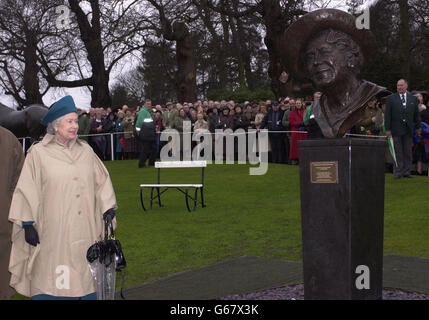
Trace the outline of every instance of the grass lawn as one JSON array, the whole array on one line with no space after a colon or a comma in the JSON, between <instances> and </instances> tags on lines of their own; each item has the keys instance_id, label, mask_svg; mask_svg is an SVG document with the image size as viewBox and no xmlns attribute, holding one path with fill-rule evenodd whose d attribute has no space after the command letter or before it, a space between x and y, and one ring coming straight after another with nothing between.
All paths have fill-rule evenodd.
<instances>
[{"instance_id":1,"label":"grass lawn","mask_svg":"<svg viewBox=\"0 0 429 320\"><path fill-rule=\"evenodd\" d=\"M203 209L199 206L196 212L189 213L186 208L183 194L173 189L163 195L163 207L159 208L155 203L153 209L145 212L141 208L139 197L139 183L156 183L157 170L153 168L145 169L137 169L137 160L124 161L105 162L113 182L119 206L117 220L118 220L117 237L122 243L127 262L125 287L133 286L171 274L206 265L222 260L247 254L264 257L294 260L302 260L299 184L299 170L297 166L270 164L267 174L262 176L249 176L249 165L209 165L205 172L205 200L207 207ZM387 174L385 193L385 229L384 254L395 254L424 257L429 257L429 179L425 177L395 180L391 174ZM198 183L200 179L201 169L165 169L161 171L161 183ZM145 193L146 199L150 192L148 188Z\"/></svg>"}]
</instances>

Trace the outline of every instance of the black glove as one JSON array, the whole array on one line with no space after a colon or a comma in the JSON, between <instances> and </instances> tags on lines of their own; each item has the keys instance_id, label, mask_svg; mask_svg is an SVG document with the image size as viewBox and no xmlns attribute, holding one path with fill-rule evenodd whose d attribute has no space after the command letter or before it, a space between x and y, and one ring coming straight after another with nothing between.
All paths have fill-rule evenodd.
<instances>
[{"instance_id":1,"label":"black glove","mask_svg":"<svg viewBox=\"0 0 429 320\"><path fill-rule=\"evenodd\" d=\"M104 221L108 223L109 224L111 223L116 214L114 210L115 209L110 209L106 211L103 215L103 217Z\"/></svg>"},{"instance_id":2,"label":"black glove","mask_svg":"<svg viewBox=\"0 0 429 320\"><path fill-rule=\"evenodd\" d=\"M25 233L25 241L30 244L30 245L35 246L40 243L39 241L39 237L37 232L33 225L25 225L23 226Z\"/></svg>"}]
</instances>

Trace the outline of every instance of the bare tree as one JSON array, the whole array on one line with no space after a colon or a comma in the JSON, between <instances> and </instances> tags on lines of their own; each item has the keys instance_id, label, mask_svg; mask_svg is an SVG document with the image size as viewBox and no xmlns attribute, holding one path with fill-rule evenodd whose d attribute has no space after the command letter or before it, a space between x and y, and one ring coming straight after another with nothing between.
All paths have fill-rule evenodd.
<instances>
[{"instance_id":1,"label":"bare tree","mask_svg":"<svg viewBox=\"0 0 429 320\"><path fill-rule=\"evenodd\" d=\"M186 22L178 19L173 21L167 17L165 6L162 3L162 1L152 0L147 1L158 11L159 15L160 28L155 27L158 31L166 40L175 41L176 45L176 56L178 68L175 83L176 81L177 98L179 102L195 101L197 96L196 89L196 72L194 48L194 44L192 40L192 36L189 28ZM185 6L182 12L186 12L189 6Z\"/></svg>"},{"instance_id":2,"label":"bare tree","mask_svg":"<svg viewBox=\"0 0 429 320\"><path fill-rule=\"evenodd\" d=\"M309 13L311 11L319 10L317 9L330 8L333 3L333 1L331 0L307 0L305 5L308 9ZM357 0L347 0L346 3L347 6L347 2L352 2ZM360 1L362 0L358 0L356 1Z\"/></svg>"},{"instance_id":3,"label":"bare tree","mask_svg":"<svg viewBox=\"0 0 429 320\"><path fill-rule=\"evenodd\" d=\"M402 77L409 79L410 73L410 49L411 45L410 22L410 10L408 0L398 0L400 12L400 24L399 28L400 48L400 65Z\"/></svg>"},{"instance_id":4,"label":"bare tree","mask_svg":"<svg viewBox=\"0 0 429 320\"><path fill-rule=\"evenodd\" d=\"M58 5L58 1L44 2L32 0L3 0L0 4L0 70L3 74L0 78L0 84L7 95L11 95L17 102L20 107L32 104L43 104L43 97L49 89L49 85L46 82L41 84L40 79L40 66L38 62L38 50L47 37L51 36L56 33L52 17L53 8Z\"/></svg>"},{"instance_id":5,"label":"bare tree","mask_svg":"<svg viewBox=\"0 0 429 320\"><path fill-rule=\"evenodd\" d=\"M220 15L220 17L215 17L215 13L202 3L197 0L192 0L193 5L197 8L198 16L200 18L211 37L212 41L211 49L215 52L212 54L216 57L215 62L217 73L217 78L219 85L219 87L223 89L228 87L228 65L227 61L228 53L231 49L229 32L230 28L227 19L228 17L224 15ZM223 6L227 0L221 0Z\"/></svg>"},{"instance_id":6,"label":"bare tree","mask_svg":"<svg viewBox=\"0 0 429 320\"><path fill-rule=\"evenodd\" d=\"M78 0L67 0L72 13L70 29L62 33L61 38L57 40L57 47L67 47L67 51L73 55L74 59L73 68L69 68L75 80L64 79L59 61L48 61L42 54L40 60L44 70L44 75L49 84L54 87L75 87L86 86L90 89L92 99L90 104L94 107L111 107L111 100L109 86L110 74L118 62L128 55L144 46L143 35L149 28L144 22L139 20L140 10L143 10L138 1L112 0L101 1L95 0L84 1ZM88 64L82 63L82 46L75 46L80 40L83 46ZM67 78L70 78L70 73Z\"/></svg>"},{"instance_id":7,"label":"bare tree","mask_svg":"<svg viewBox=\"0 0 429 320\"><path fill-rule=\"evenodd\" d=\"M282 38L285 31L290 24L299 16L306 13L303 1L295 0L286 1L274 0L247 1L236 6L243 8L240 10L233 10L220 6L220 4L210 0L201 0L206 6L215 11L226 15L238 18L251 14L256 14L260 17L261 21L265 28L266 34L264 41L267 47L269 56L269 75L271 79L271 88L277 97L293 94L294 82L289 76L288 82L283 81L284 76L287 71L286 65L282 58Z\"/></svg>"},{"instance_id":8,"label":"bare tree","mask_svg":"<svg viewBox=\"0 0 429 320\"><path fill-rule=\"evenodd\" d=\"M411 32L413 40L412 49L413 56L415 60L415 63L422 66L426 66L426 70L429 71L429 6L429 2L425 0L409 0L410 12L410 17L412 17L411 26ZM426 83L429 83L428 79ZM427 85L429 88L429 84Z\"/></svg>"}]
</instances>

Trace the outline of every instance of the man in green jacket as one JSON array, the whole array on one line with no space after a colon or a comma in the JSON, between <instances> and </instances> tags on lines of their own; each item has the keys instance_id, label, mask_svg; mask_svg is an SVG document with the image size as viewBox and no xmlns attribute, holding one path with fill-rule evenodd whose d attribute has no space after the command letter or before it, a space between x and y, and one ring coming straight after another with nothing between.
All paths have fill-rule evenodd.
<instances>
[{"instance_id":1,"label":"man in green jacket","mask_svg":"<svg viewBox=\"0 0 429 320\"><path fill-rule=\"evenodd\" d=\"M312 108L314 101L319 100L322 94L320 92L316 92L314 95L313 103L307 107L306 111L303 118L303 123L306 128L307 133L308 131L307 139L321 139L325 138L317 122L313 113Z\"/></svg>"},{"instance_id":2,"label":"man in green jacket","mask_svg":"<svg viewBox=\"0 0 429 320\"><path fill-rule=\"evenodd\" d=\"M387 97L385 117L384 116L385 123L386 135L393 138L393 143L396 156L397 164L394 168L393 172L396 179L403 177L411 178L410 174L412 161L413 130L415 125L417 129L417 134L421 135L421 123L420 114L418 108L419 102L416 97L407 92L408 84L406 80L400 79L397 83L397 93L391 95Z\"/></svg>"},{"instance_id":3,"label":"man in green jacket","mask_svg":"<svg viewBox=\"0 0 429 320\"><path fill-rule=\"evenodd\" d=\"M315 100L320 100L321 94L322 96L321 92L315 92L313 96L313 103L309 105L306 109L306 111L303 118L303 122L305 126L308 126L310 121L310 118L312 114L312 104L313 104Z\"/></svg>"},{"instance_id":4,"label":"man in green jacket","mask_svg":"<svg viewBox=\"0 0 429 320\"><path fill-rule=\"evenodd\" d=\"M150 111L152 107L152 103L150 99L146 99L144 105L144 106L138 113L137 119L136 122L136 128L137 134L139 134L142 127L142 125L145 119L153 119L153 118Z\"/></svg>"},{"instance_id":5,"label":"man in green jacket","mask_svg":"<svg viewBox=\"0 0 429 320\"><path fill-rule=\"evenodd\" d=\"M139 168L145 168L147 167L145 163L148 157L149 159L149 166L154 165L156 153L156 143L155 126L152 115L150 111L152 106L151 100L146 98L144 105L138 114L136 124L137 139L140 145Z\"/></svg>"},{"instance_id":6,"label":"man in green jacket","mask_svg":"<svg viewBox=\"0 0 429 320\"><path fill-rule=\"evenodd\" d=\"M290 129L289 116L290 112L295 108L295 100L293 99L286 99L286 101L284 102L287 107L285 111L284 109L284 112L282 120L282 125L285 129L286 131ZM287 135L290 136L289 132Z\"/></svg>"}]
</instances>

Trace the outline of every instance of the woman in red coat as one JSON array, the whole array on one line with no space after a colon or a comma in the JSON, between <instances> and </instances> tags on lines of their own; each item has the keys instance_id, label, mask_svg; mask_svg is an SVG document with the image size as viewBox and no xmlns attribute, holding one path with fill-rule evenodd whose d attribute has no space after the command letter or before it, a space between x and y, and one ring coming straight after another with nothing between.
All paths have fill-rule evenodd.
<instances>
[{"instance_id":1,"label":"woman in red coat","mask_svg":"<svg viewBox=\"0 0 429 320\"><path fill-rule=\"evenodd\" d=\"M302 133L296 132L302 127L303 117L305 112L305 108L303 108L303 103L302 99L296 99L296 108L290 112L289 118L289 122L291 127L291 131L295 131L291 135L291 140L289 158L292 160L299 160L298 143L299 140L303 140L307 138L307 133Z\"/></svg>"}]
</instances>

